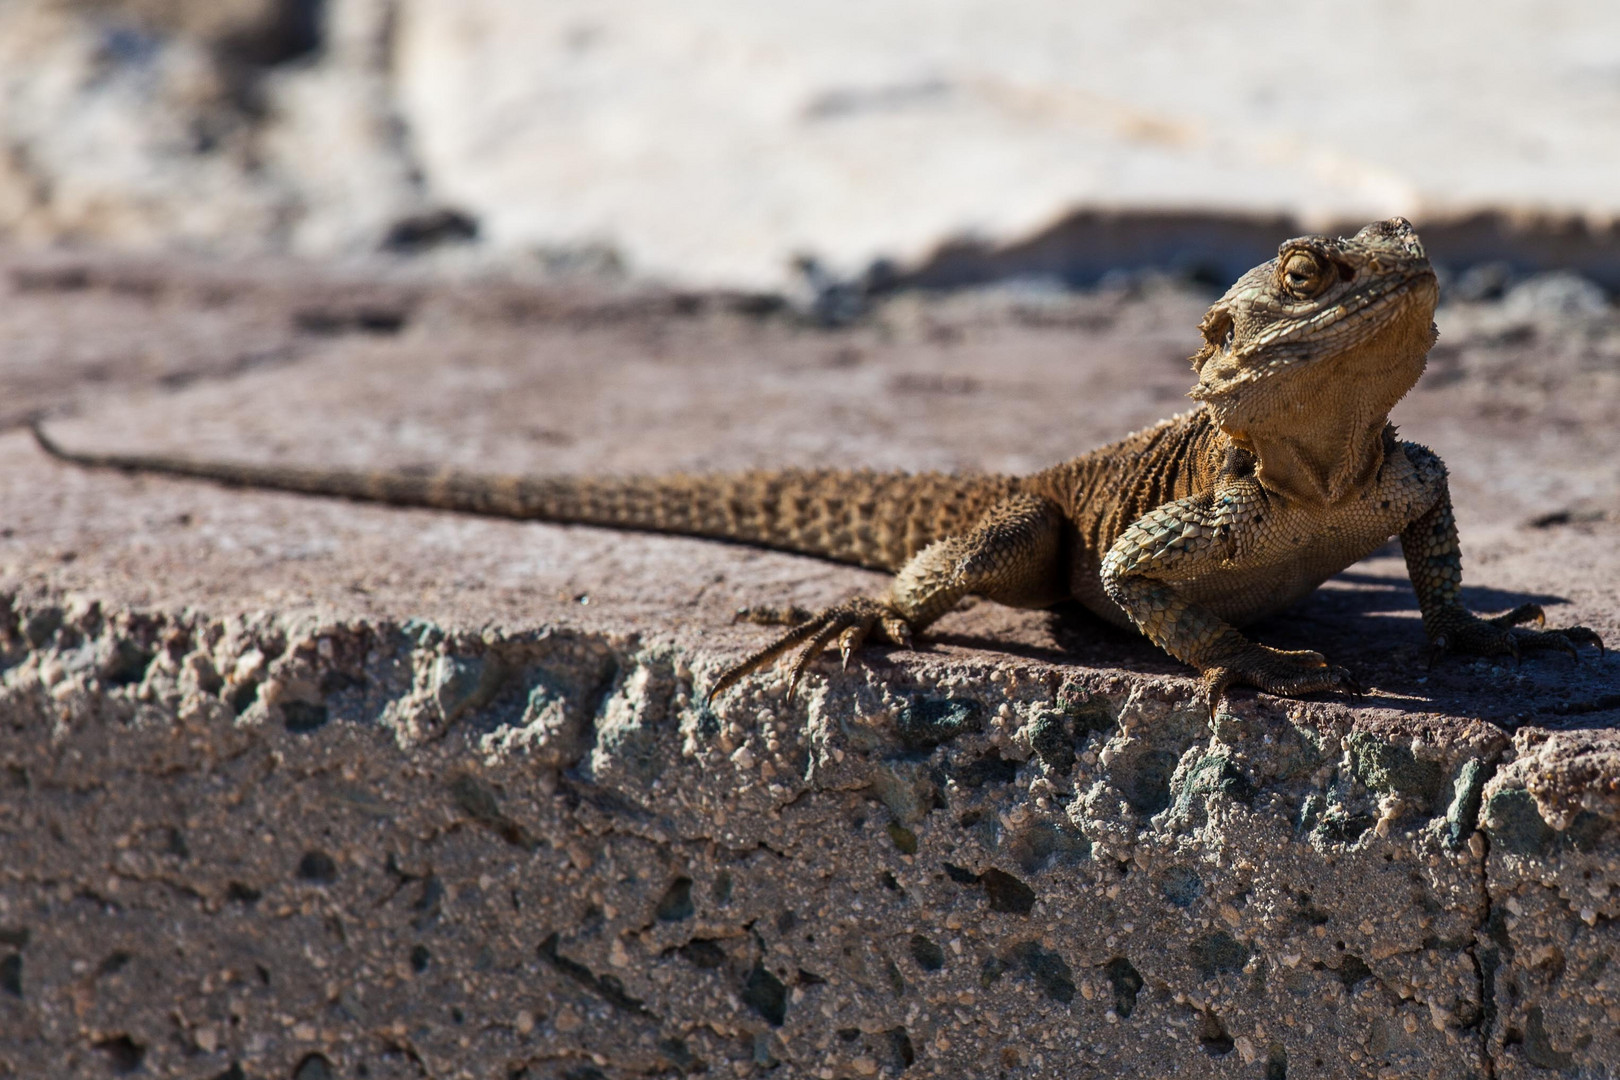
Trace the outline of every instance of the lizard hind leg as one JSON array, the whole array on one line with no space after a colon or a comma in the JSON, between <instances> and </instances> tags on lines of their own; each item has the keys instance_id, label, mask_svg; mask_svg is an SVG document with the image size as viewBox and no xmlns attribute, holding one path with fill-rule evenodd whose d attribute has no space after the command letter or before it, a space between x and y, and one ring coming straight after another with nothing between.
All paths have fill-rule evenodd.
<instances>
[{"instance_id":1,"label":"lizard hind leg","mask_svg":"<svg viewBox=\"0 0 1620 1080\"><path fill-rule=\"evenodd\" d=\"M846 667L850 656L872 635L891 644L911 647L913 629L902 614L887 601L866 597L855 597L811 615L796 608L786 612L746 609L738 615L748 621L782 624L779 615L805 615L788 632L723 672L708 693L705 702L711 702L746 676L794 650L799 650L791 671L788 693L790 700L807 669L836 638Z\"/></svg>"},{"instance_id":2,"label":"lizard hind leg","mask_svg":"<svg viewBox=\"0 0 1620 1080\"><path fill-rule=\"evenodd\" d=\"M883 598L855 597L810 616L798 609L744 609L737 616L752 622L794 624L785 634L722 673L706 698L710 702L745 676L795 649L799 650L790 674L789 697L813 661L836 640L845 665L865 642L872 639L909 648L914 635L950 610L962 596L973 593L1016 606L1044 606L1061 597L1055 583L1061 578L1059 562L1062 510L1039 495L1017 494L991 506L970 530L936 540L909 558Z\"/></svg>"}]
</instances>

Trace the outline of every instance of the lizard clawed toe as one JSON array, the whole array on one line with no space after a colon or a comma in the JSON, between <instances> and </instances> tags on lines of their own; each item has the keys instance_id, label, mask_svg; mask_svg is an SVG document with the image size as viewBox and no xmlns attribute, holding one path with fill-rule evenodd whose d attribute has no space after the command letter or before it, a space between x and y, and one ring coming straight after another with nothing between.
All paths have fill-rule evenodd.
<instances>
[{"instance_id":1,"label":"lizard clawed toe","mask_svg":"<svg viewBox=\"0 0 1620 1080\"><path fill-rule=\"evenodd\" d=\"M827 646L844 628L836 621L831 621L820 629L800 650L792 667L786 694L787 701L791 701L804 674L812 662L817 659Z\"/></svg>"},{"instance_id":2,"label":"lizard clawed toe","mask_svg":"<svg viewBox=\"0 0 1620 1080\"><path fill-rule=\"evenodd\" d=\"M785 654L798 649L789 677L787 696L791 701L803 676L819 656L836 641L843 665L847 669L852 656L871 637L906 647L911 646L911 629L904 617L886 602L866 597L857 597L811 615L798 608L782 609L804 616L793 628L768 645L723 672L704 699L710 703L749 674L766 666ZM752 608L747 621L761 621Z\"/></svg>"},{"instance_id":3,"label":"lizard clawed toe","mask_svg":"<svg viewBox=\"0 0 1620 1080\"><path fill-rule=\"evenodd\" d=\"M847 671L853 654L861 648L867 638L870 628L862 623L846 627L839 636L838 643L842 668Z\"/></svg>"},{"instance_id":4,"label":"lizard clawed toe","mask_svg":"<svg viewBox=\"0 0 1620 1080\"><path fill-rule=\"evenodd\" d=\"M1563 628L1557 631L1576 645L1591 645L1597 648L1600 660L1605 654L1605 646L1601 636L1591 629L1578 625Z\"/></svg>"},{"instance_id":5,"label":"lizard clawed toe","mask_svg":"<svg viewBox=\"0 0 1620 1080\"><path fill-rule=\"evenodd\" d=\"M1307 650L1295 651L1279 650L1252 642L1238 653L1203 670L1204 698L1212 721L1230 686L1239 685L1251 686L1278 696L1295 697L1322 691L1338 691L1362 698L1366 692L1346 668L1328 664L1322 654Z\"/></svg>"},{"instance_id":6,"label":"lizard clawed toe","mask_svg":"<svg viewBox=\"0 0 1620 1080\"><path fill-rule=\"evenodd\" d=\"M1430 628L1431 641L1428 653L1428 665L1431 669L1441 656L1451 653L1485 658L1510 655L1516 664L1521 663L1524 652L1554 650L1566 654L1579 664L1581 645L1596 646L1601 657L1605 651L1602 639L1595 631L1579 625L1554 629L1527 629L1521 625L1530 621L1545 627L1545 616L1539 605L1525 604L1506 613L1488 618L1481 618L1460 607L1447 609L1432 621L1440 625Z\"/></svg>"},{"instance_id":7,"label":"lizard clawed toe","mask_svg":"<svg viewBox=\"0 0 1620 1080\"><path fill-rule=\"evenodd\" d=\"M1539 604L1527 603L1501 614L1483 620L1495 626L1506 627L1517 626L1527 622L1534 622L1538 628L1544 628L1546 624L1545 612Z\"/></svg>"}]
</instances>

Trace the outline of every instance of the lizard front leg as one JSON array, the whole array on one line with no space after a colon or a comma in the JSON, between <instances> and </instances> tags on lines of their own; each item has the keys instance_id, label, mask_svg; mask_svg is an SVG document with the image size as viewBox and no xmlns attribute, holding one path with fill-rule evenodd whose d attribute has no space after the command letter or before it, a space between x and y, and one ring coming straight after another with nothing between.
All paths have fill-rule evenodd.
<instances>
[{"instance_id":1,"label":"lizard front leg","mask_svg":"<svg viewBox=\"0 0 1620 1080\"><path fill-rule=\"evenodd\" d=\"M845 663L869 639L910 647L913 635L946 614L963 596L974 593L1011 606L1039 608L1062 598L1065 576L1059 564L1064 517L1059 506L1036 495L1017 495L995 505L966 533L937 540L916 554L902 567L883 597L855 597L812 615L794 608L782 613L797 624L779 638L722 673L707 696L710 701L757 669L798 648L787 690L790 697L810 664L836 639Z\"/></svg>"},{"instance_id":2,"label":"lizard front leg","mask_svg":"<svg viewBox=\"0 0 1620 1080\"><path fill-rule=\"evenodd\" d=\"M1442 472L1438 481L1438 497L1432 506L1403 529L1400 538L1409 575L1418 599L1425 632L1430 642L1430 663L1447 652L1481 656L1510 655L1517 659L1523 650L1557 649L1578 658L1578 645L1594 645L1601 651L1604 643L1596 632L1579 625L1556 630L1529 630L1518 624L1529 622L1545 625L1543 608L1531 602L1492 618L1480 618L1461 604L1461 564L1459 540L1448 488Z\"/></svg>"},{"instance_id":3,"label":"lizard front leg","mask_svg":"<svg viewBox=\"0 0 1620 1080\"><path fill-rule=\"evenodd\" d=\"M1329 665L1322 653L1281 650L1255 643L1209 609L1183 596L1173 582L1219 571L1236 556L1246 528L1252 528L1267 497L1252 480L1214 493L1196 495L1163 505L1131 525L1110 548L1101 564L1101 579L1107 593L1144 635L1172 656L1200 670L1211 716L1230 685L1249 685L1284 697L1331 690L1361 692L1345 668Z\"/></svg>"}]
</instances>

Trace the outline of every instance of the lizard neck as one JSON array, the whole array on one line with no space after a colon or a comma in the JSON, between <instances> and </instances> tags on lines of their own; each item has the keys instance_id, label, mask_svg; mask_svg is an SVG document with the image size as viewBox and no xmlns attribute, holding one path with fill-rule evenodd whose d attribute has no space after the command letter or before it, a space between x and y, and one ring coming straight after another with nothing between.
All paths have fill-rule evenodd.
<instances>
[{"instance_id":1,"label":"lizard neck","mask_svg":"<svg viewBox=\"0 0 1620 1080\"><path fill-rule=\"evenodd\" d=\"M1384 433L1392 406L1422 369L1422 353L1397 365L1403 370L1398 382L1366 380L1356 357L1335 358L1293 374L1286 384L1263 388L1263 406L1217 414L1217 422L1236 445L1251 452L1256 458L1256 477L1266 489L1300 505L1325 508L1358 498L1375 480L1384 460ZM1385 360L1385 369L1398 366Z\"/></svg>"},{"instance_id":2,"label":"lizard neck","mask_svg":"<svg viewBox=\"0 0 1620 1080\"><path fill-rule=\"evenodd\" d=\"M1312 431L1298 430L1227 432L1236 445L1253 453L1256 459L1256 477L1264 487L1297 504L1322 507L1335 505L1359 496L1374 480L1384 461L1383 431L1387 423L1387 416L1370 417L1334 417Z\"/></svg>"}]
</instances>

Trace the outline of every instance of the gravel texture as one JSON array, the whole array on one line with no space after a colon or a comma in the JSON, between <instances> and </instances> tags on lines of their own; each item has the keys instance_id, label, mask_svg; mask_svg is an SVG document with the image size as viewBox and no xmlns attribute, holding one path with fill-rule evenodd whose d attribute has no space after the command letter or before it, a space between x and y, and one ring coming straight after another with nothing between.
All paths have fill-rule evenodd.
<instances>
[{"instance_id":1,"label":"gravel texture","mask_svg":"<svg viewBox=\"0 0 1620 1080\"><path fill-rule=\"evenodd\" d=\"M44 409L64 443L272 460L620 471L802 463L1024 470L1080 450L1179 408L1204 297L1154 280L1076 295L1021 288L890 300L844 330L827 330L749 296L563 293L496 278L450 282L269 263L241 266L11 256L0 285L0 787L0 1076L615 1078L647 1075L920 1076L1604 1076L1620 1056L1615 921L1620 904L1620 661L1536 656L1517 666L1447 660L1430 670L1397 550L1380 551L1256 634L1273 645L1321 648L1372 688L1365 701L1287 701L1241 691L1211 723L1184 668L1087 616L963 608L920 651L874 650L845 673L825 664L790 703L778 675L753 679L709 710L699 703L708 680L767 633L729 620L738 603L824 603L882 581L861 571L707 542L404 511L63 468L39 455L18 421ZM1568 280L1536 279L1497 301L1446 305L1431 370L1396 419L1450 463L1473 605L1494 611L1531 598L1620 642L1620 317Z\"/></svg>"}]
</instances>

